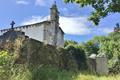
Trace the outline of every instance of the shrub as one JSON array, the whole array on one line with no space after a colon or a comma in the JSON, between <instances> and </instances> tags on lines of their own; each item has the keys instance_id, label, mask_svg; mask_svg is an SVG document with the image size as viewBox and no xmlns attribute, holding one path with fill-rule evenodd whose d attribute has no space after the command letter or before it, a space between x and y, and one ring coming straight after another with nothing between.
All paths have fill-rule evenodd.
<instances>
[{"instance_id":1,"label":"shrub","mask_svg":"<svg viewBox=\"0 0 120 80\"><path fill-rule=\"evenodd\" d=\"M0 76L3 76L1 77L0 78L0 80L5 80L9 79L9 78L11 75L11 68L13 63L12 60L12 56L11 58L10 53L9 55L7 51L1 51L0 54Z\"/></svg>"},{"instance_id":2,"label":"shrub","mask_svg":"<svg viewBox=\"0 0 120 80\"><path fill-rule=\"evenodd\" d=\"M86 62L86 57L83 49L82 49L76 45L68 45L65 49L67 50L70 55L72 55L76 62L78 66L78 69L81 70L86 70L87 67Z\"/></svg>"},{"instance_id":3,"label":"shrub","mask_svg":"<svg viewBox=\"0 0 120 80\"><path fill-rule=\"evenodd\" d=\"M112 74L110 73L115 74L116 74L120 73L120 56L119 56L112 58L109 62L109 73Z\"/></svg>"}]
</instances>

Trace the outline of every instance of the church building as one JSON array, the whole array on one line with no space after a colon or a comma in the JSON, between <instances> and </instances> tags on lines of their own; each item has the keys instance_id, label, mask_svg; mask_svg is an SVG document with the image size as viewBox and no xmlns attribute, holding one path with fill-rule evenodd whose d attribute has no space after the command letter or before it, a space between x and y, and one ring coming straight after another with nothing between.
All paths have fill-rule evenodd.
<instances>
[{"instance_id":1,"label":"church building","mask_svg":"<svg viewBox=\"0 0 120 80\"><path fill-rule=\"evenodd\" d=\"M54 3L50 9L50 20L45 21L33 24L20 26L16 27L13 27L14 23L13 21L12 24L12 28L8 29L6 29L0 30L0 35L2 35L12 29L16 31L21 31L25 33L25 35L26 35L30 38L37 40L46 44L47 44L59 47L63 47L64 45L64 33L62 29L60 28L59 23L59 11L58 11L56 3Z\"/></svg>"}]
</instances>

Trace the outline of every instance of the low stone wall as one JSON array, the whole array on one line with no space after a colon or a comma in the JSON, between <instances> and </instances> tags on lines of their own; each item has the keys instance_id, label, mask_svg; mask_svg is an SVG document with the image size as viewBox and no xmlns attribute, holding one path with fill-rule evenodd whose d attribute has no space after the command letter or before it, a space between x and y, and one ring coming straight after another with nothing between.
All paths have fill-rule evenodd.
<instances>
[{"instance_id":1,"label":"low stone wall","mask_svg":"<svg viewBox=\"0 0 120 80\"><path fill-rule=\"evenodd\" d=\"M10 54L15 54L16 56L15 62L13 63L18 64L26 64L26 63L31 65L38 66L36 65L43 66L54 66L59 68L60 69L73 70L77 70L77 65L73 57L71 56L73 55L68 54L68 52L62 48L60 48L58 49L57 47L45 44L39 41L29 38L24 35L22 36L16 36L16 38L14 40L10 39L9 40L7 43L8 38L2 39L1 38L2 42L0 46L0 49L3 50L8 50ZM4 40L6 41L3 41Z\"/></svg>"},{"instance_id":2,"label":"low stone wall","mask_svg":"<svg viewBox=\"0 0 120 80\"><path fill-rule=\"evenodd\" d=\"M96 68L96 72L102 75L103 74L108 74L107 59L105 56L103 56L99 57L99 55L96 59L96 65L97 63Z\"/></svg>"},{"instance_id":3,"label":"low stone wall","mask_svg":"<svg viewBox=\"0 0 120 80\"><path fill-rule=\"evenodd\" d=\"M98 74L103 75L107 75L108 73L108 69L107 62L108 64L107 59L107 58L105 54L101 54L101 53L97 55L93 54L88 58L88 64L89 68L92 72L96 72ZM94 55L94 56L93 57L93 55Z\"/></svg>"}]
</instances>

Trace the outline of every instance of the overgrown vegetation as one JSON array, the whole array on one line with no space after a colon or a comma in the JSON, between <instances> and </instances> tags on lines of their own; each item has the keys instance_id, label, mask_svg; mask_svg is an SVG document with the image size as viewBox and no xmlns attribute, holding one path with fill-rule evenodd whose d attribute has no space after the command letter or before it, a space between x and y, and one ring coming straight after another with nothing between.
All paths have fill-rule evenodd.
<instances>
[{"instance_id":1,"label":"overgrown vegetation","mask_svg":"<svg viewBox=\"0 0 120 80\"><path fill-rule=\"evenodd\" d=\"M76 73L72 71L62 70L59 69L54 67L49 66L45 66L39 65L37 66L25 64L10 64L14 62L13 55L11 55L6 51L1 51L0 54L0 62L1 60L0 67L0 80L98 80L96 79L103 80L119 80L120 76L119 75L105 76L98 76L94 74L92 74L88 72L78 72ZM9 68L8 66L9 63Z\"/></svg>"},{"instance_id":2,"label":"overgrown vegetation","mask_svg":"<svg viewBox=\"0 0 120 80\"><path fill-rule=\"evenodd\" d=\"M66 41L65 44L65 49L68 53L68 54L72 55L78 66L78 70L86 70L87 68L86 56L84 50L80 47L79 47L77 43L73 41Z\"/></svg>"},{"instance_id":3,"label":"overgrown vegetation","mask_svg":"<svg viewBox=\"0 0 120 80\"><path fill-rule=\"evenodd\" d=\"M5 51L0 51L0 80L95 80L99 78L101 80L110 80L112 79L119 80L120 65L120 40L120 33L118 32L115 32L111 33L107 36L98 36L89 41L85 43L79 44L77 42L73 41L66 41L65 44L64 49L57 49L54 47L49 45L45 45L35 40L25 40L17 39L14 44L14 46L12 43L12 50L11 52L11 47L7 47L6 49L7 43L4 50ZM86 61L88 56L89 56L94 53L95 54L103 53L107 55L109 68L110 73L115 74L119 74L115 76L109 76L111 78L107 78L109 77L107 76L99 76L95 74L91 74L88 70L87 62ZM84 70L85 72L85 73L83 72ZM11 45L10 43L9 46Z\"/></svg>"},{"instance_id":4,"label":"overgrown vegetation","mask_svg":"<svg viewBox=\"0 0 120 80\"><path fill-rule=\"evenodd\" d=\"M109 72L112 73L116 74L119 73L120 73L120 32L113 32L111 33L107 36L97 36L93 38L94 39L88 41L85 43L79 44L74 41L66 41L65 43L65 47L68 51L70 53L74 54L73 56L75 55L80 58L79 59L78 61L81 62L77 65L81 65L79 64L83 62L84 63L85 63L85 60L87 60L83 57L88 57L92 54L96 54L103 53L107 55L108 61ZM76 55L78 54L81 56ZM85 67L83 64L84 69ZM82 66L83 65L79 66L82 67ZM77 59L76 57L75 59ZM82 56L83 55L85 56Z\"/></svg>"}]
</instances>

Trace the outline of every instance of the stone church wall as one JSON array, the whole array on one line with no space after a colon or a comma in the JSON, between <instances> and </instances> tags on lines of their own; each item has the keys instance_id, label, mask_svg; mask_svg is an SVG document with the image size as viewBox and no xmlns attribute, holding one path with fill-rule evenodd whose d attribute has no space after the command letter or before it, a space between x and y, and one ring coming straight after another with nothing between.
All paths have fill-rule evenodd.
<instances>
[{"instance_id":1,"label":"stone church wall","mask_svg":"<svg viewBox=\"0 0 120 80\"><path fill-rule=\"evenodd\" d=\"M63 47L64 45L64 34L61 30L60 27L58 32L57 39L57 44L59 47Z\"/></svg>"},{"instance_id":2,"label":"stone church wall","mask_svg":"<svg viewBox=\"0 0 120 80\"><path fill-rule=\"evenodd\" d=\"M56 43L56 46L61 47L63 47L64 43L64 34L60 28L58 27L60 26L55 26L55 23L50 22L52 23L50 24L45 24L45 28L44 32L45 30L44 39L45 37L44 42L51 45L55 45ZM55 27L57 27L57 32L55 32Z\"/></svg>"},{"instance_id":3,"label":"stone church wall","mask_svg":"<svg viewBox=\"0 0 120 80\"><path fill-rule=\"evenodd\" d=\"M44 32L45 30L44 35L44 42L51 45L54 45L54 38L55 32L55 28L54 24L50 23L52 24L45 24L44 30L45 28Z\"/></svg>"},{"instance_id":4,"label":"stone church wall","mask_svg":"<svg viewBox=\"0 0 120 80\"><path fill-rule=\"evenodd\" d=\"M43 23L41 25L41 23L30 25L22 26L13 28L15 29L13 30L21 31L25 33L25 35L29 37L30 38L43 42L46 44L55 45L59 47L63 47L64 43L64 34L60 28L58 26L55 26L55 23L53 22L45 22ZM6 30L0 31L0 35L1 35L6 32L10 30L8 29L4 29ZM55 32L55 27L58 27L57 28L57 32Z\"/></svg>"},{"instance_id":5,"label":"stone church wall","mask_svg":"<svg viewBox=\"0 0 120 80\"><path fill-rule=\"evenodd\" d=\"M20 29L24 32L25 32L25 35L30 36L28 37L39 41L43 41L43 37L44 25L37 24L39 25L35 25L27 26L30 28L24 28Z\"/></svg>"}]
</instances>

